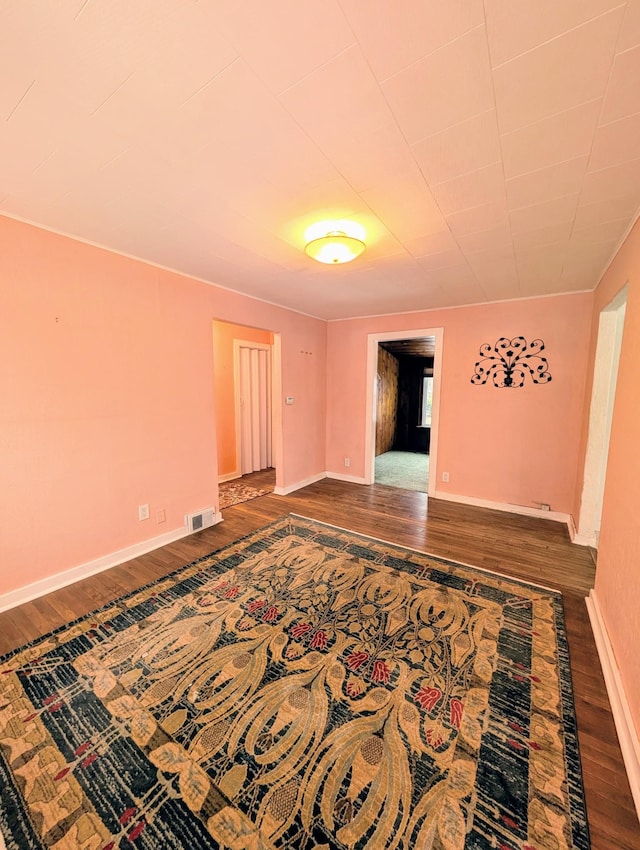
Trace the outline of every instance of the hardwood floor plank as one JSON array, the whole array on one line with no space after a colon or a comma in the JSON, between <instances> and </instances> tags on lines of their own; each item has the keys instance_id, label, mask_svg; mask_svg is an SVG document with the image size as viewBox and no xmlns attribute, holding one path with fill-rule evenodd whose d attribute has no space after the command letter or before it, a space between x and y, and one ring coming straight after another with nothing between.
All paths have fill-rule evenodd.
<instances>
[{"instance_id":1,"label":"hardwood floor plank","mask_svg":"<svg viewBox=\"0 0 640 850\"><path fill-rule=\"evenodd\" d=\"M220 524L42 598L0 614L0 652L7 652L63 623L83 615L291 512L388 541L562 591L569 648L585 790L593 850L640 850L640 829L621 755L584 598L595 581L595 561L589 549L571 544L565 525L553 521L458 504L442 500L428 500L425 494L377 485L365 486L325 479L286 496L270 494L224 510ZM242 478L245 482L264 489L272 489L275 482L273 469Z\"/></svg>"}]
</instances>

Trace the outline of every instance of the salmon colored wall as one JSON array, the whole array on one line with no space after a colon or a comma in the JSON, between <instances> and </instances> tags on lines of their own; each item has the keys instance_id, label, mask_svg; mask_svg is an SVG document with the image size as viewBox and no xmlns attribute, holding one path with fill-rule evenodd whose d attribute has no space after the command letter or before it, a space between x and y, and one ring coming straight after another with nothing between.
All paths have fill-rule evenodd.
<instances>
[{"instance_id":1,"label":"salmon colored wall","mask_svg":"<svg viewBox=\"0 0 640 850\"><path fill-rule=\"evenodd\" d=\"M599 315L621 289L628 283L627 301L608 459L595 586L597 597L612 645L636 728L640 735L640 559L640 222L638 222L611 264L596 291L593 312L593 334L589 370L593 370ZM589 406L587 402L584 415L585 433L588 426ZM576 505L580 502L581 478L576 493Z\"/></svg>"},{"instance_id":2,"label":"salmon colored wall","mask_svg":"<svg viewBox=\"0 0 640 850\"><path fill-rule=\"evenodd\" d=\"M0 218L0 467L3 481L0 490L0 594L184 526L184 513L217 504L217 471L213 382L212 325L213 318L271 329L281 334L283 393L296 396L296 403L282 409L284 454L278 473L280 486L287 486L325 471L325 374L326 323L120 256L7 218ZM150 503L151 519L139 523L136 506ZM156 522L159 509L166 510L166 522Z\"/></svg>"},{"instance_id":3,"label":"salmon colored wall","mask_svg":"<svg viewBox=\"0 0 640 850\"><path fill-rule=\"evenodd\" d=\"M592 293L570 295L373 318L331 322L328 327L327 470L344 473L344 457L351 457L351 474L364 477L367 334L419 328L444 328L437 469L438 491L504 503L536 507L536 502L549 503L553 511L568 512L572 510L581 429L587 352L589 348ZM474 387L470 382L480 345L523 334L527 340L543 338L553 380L547 385L533 385L528 378L523 388L498 389L489 384ZM447 485L440 480L442 471L448 471L451 479Z\"/></svg>"},{"instance_id":4,"label":"salmon colored wall","mask_svg":"<svg viewBox=\"0 0 640 850\"><path fill-rule=\"evenodd\" d=\"M235 339L272 345L274 335L269 331L223 322L213 321L214 392L216 401L216 421L218 476L220 477L236 473L240 474L237 468L235 406L234 355L234 344Z\"/></svg>"}]
</instances>

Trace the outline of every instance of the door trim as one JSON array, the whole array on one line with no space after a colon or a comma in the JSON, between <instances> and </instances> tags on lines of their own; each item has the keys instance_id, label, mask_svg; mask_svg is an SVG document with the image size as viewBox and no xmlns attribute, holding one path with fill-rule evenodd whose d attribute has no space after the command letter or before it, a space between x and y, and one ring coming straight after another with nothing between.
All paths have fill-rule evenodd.
<instances>
[{"instance_id":1,"label":"door trim","mask_svg":"<svg viewBox=\"0 0 640 850\"><path fill-rule=\"evenodd\" d=\"M577 534L572 542L597 548L602 511L611 428L613 417L617 376L621 350L627 299L627 284L600 312L594 360L587 441L583 471L583 485L579 512Z\"/></svg>"},{"instance_id":2,"label":"door trim","mask_svg":"<svg viewBox=\"0 0 640 850\"><path fill-rule=\"evenodd\" d=\"M373 484L375 476L375 421L377 386L377 372L378 344L383 341L412 339L424 337L435 337L434 370L430 456L430 465L427 496L434 496L437 488L437 454L439 427L440 396L444 327L433 328L404 330L368 334L367 355L366 400L364 456L364 484Z\"/></svg>"}]
</instances>

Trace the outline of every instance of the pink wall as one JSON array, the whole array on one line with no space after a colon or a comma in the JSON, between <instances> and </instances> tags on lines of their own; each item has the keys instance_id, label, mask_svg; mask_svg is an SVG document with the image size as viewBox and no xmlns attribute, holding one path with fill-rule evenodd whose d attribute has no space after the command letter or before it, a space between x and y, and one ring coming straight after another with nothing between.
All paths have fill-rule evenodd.
<instances>
[{"instance_id":1,"label":"pink wall","mask_svg":"<svg viewBox=\"0 0 640 850\"><path fill-rule=\"evenodd\" d=\"M553 511L572 512L583 410L586 361L590 336L592 294L578 294L374 318L331 322L328 329L327 469L344 473L344 457L351 457L351 474L364 476L367 334L418 328L444 328L437 471L439 491L504 503L535 507L536 502L549 503ZM552 381L545 385L534 385L528 380L523 388L499 389L489 384L474 387L470 382L481 344L519 335L544 339ZM449 485L441 482L441 471L450 472Z\"/></svg>"},{"instance_id":2,"label":"pink wall","mask_svg":"<svg viewBox=\"0 0 640 850\"><path fill-rule=\"evenodd\" d=\"M184 513L217 503L217 474L212 339L212 319L266 328L282 335L282 394L295 396L295 405L281 405L284 452L278 474L284 488L327 470L344 473L343 457L350 456L354 476L364 475L367 334L424 327L445 328L438 470L450 471L450 483L437 485L450 493L524 505L543 500L560 512L577 510L589 399L584 397L585 375L591 374L595 341L589 337L601 310L627 281L629 296L610 451L596 587L634 714L640 717L640 518L640 454L637 450L640 359L640 226L636 226L594 295L583 294L332 323L328 324L5 218L0 218L0 462L1 474L0 594L182 526ZM470 384L479 344L518 334L544 339L553 380L549 385L510 390ZM137 505L151 505L151 519L142 523L137 520ZM160 509L166 510L166 522L156 522Z\"/></svg>"},{"instance_id":3,"label":"pink wall","mask_svg":"<svg viewBox=\"0 0 640 850\"><path fill-rule=\"evenodd\" d=\"M216 415L215 419L217 450L218 476L223 477L235 473L239 475L236 452L235 389L234 372L234 339L271 345L273 341L272 332L214 320L213 327L214 389L216 404Z\"/></svg>"},{"instance_id":4,"label":"pink wall","mask_svg":"<svg viewBox=\"0 0 640 850\"><path fill-rule=\"evenodd\" d=\"M325 323L105 251L10 219L0 218L0 396L0 467L3 473L0 494L0 594L183 526L183 514L217 503L217 471L213 381L212 322L214 318L272 329L282 335L282 391L297 398L295 406L282 406L284 456L279 473L281 487L293 484L325 470ZM139 523L136 506L149 502L152 518ZM159 509L166 510L166 522L156 522Z\"/></svg>"},{"instance_id":5,"label":"pink wall","mask_svg":"<svg viewBox=\"0 0 640 850\"><path fill-rule=\"evenodd\" d=\"M596 291L593 313L594 332L589 367L592 372L599 315L624 285L628 284L627 304L610 442L595 586L603 617L605 621L637 730L640 734L640 576L640 251L640 221L619 251ZM587 430L589 409L586 404L584 425ZM576 494L576 501L580 499L581 479Z\"/></svg>"}]
</instances>

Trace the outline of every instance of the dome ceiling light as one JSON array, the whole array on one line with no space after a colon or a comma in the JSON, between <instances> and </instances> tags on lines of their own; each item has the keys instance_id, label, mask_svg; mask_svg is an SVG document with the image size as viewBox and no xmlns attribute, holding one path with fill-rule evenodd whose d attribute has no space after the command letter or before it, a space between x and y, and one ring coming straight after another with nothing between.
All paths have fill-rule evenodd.
<instances>
[{"instance_id":1,"label":"dome ceiling light","mask_svg":"<svg viewBox=\"0 0 640 850\"><path fill-rule=\"evenodd\" d=\"M324 222L314 225L307 230L306 236L308 240L305 246L305 253L319 262L327 264L342 264L350 262L362 254L365 250L366 246L363 240L365 230L353 222Z\"/></svg>"}]
</instances>

